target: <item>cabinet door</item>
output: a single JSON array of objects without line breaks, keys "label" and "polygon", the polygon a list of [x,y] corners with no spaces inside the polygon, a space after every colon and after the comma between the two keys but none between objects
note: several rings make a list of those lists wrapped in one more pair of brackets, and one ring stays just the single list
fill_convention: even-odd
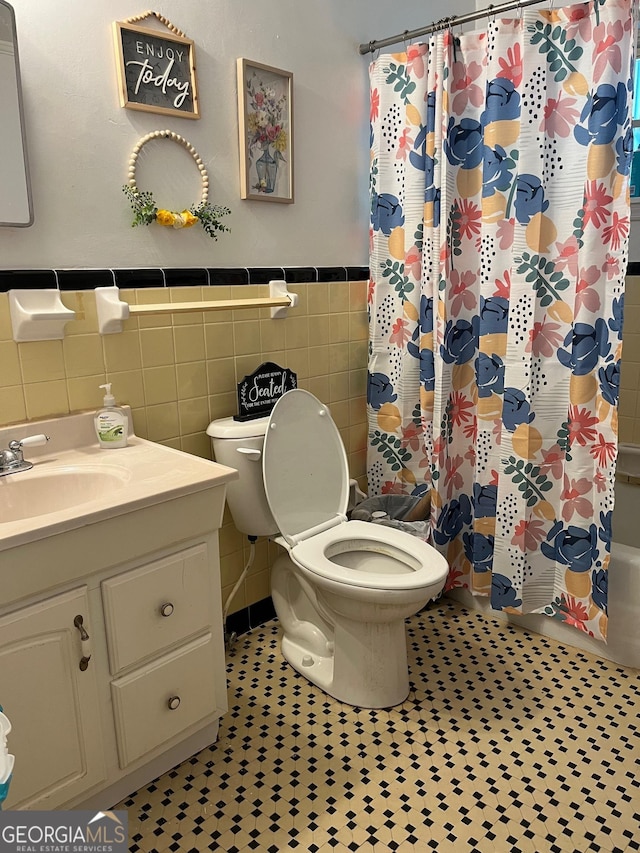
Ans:
[{"label": "cabinet door", "polygon": [[82,616],[86,631],[91,635],[92,631],[86,586],[48,599],[0,618],[0,702],[13,727],[8,740],[9,752],[15,755],[15,768],[5,808],[28,808],[53,809],[85,791],[105,778],[105,771],[95,675],[95,661],[91,660],[84,672],[80,668],[82,653],[79,630],[73,623],[77,615]]}]

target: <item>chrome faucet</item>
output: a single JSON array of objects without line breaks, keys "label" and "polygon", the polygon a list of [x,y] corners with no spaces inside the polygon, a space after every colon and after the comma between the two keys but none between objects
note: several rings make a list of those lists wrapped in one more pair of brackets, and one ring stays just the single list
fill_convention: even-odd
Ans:
[{"label": "chrome faucet", "polygon": [[8,449],[0,450],[0,476],[28,470],[33,467],[33,463],[24,460],[22,450],[23,446],[36,446],[45,444],[49,440],[49,436],[42,434],[39,434],[26,437],[20,440],[13,440],[9,442]]}]

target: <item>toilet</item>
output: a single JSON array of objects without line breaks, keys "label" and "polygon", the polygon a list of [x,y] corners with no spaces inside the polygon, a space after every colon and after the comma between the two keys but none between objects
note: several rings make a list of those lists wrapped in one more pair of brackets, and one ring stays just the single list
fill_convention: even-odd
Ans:
[{"label": "toilet", "polygon": [[278,399],[269,417],[242,422],[229,418],[213,421],[207,429],[217,462],[238,469],[239,479],[227,485],[227,501],[237,529],[251,536],[272,536],[283,548],[270,573],[272,598],[282,630],[282,655],[296,671],[340,702],[364,708],[389,708],[402,702],[410,692],[404,619],[413,615],[442,591],[448,571],[446,559],[426,542],[403,531],[362,521],[348,520],[349,482],[348,463],[342,440],[326,406],[306,390],[292,389]]}]

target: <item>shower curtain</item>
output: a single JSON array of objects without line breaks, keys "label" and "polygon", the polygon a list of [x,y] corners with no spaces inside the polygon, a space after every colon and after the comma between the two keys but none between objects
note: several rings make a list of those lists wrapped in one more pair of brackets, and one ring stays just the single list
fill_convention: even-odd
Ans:
[{"label": "shower curtain", "polygon": [[516,613],[545,613],[602,640],[607,636],[607,585],[617,438],[617,415],[624,283],[630,226],[629,177],[632,148],[631,107],[636,20],[631,0],[596,0],[563,8],[530,7],[508,20],[489,20],[485,31],[458,35],[448,29],[398,54],[381,55],[370,66],[371,167],[370,282],[369,433],[368,472],[370,493],[431,494],[432,538],[451,564],[448,585],[490,597],[491,607]]}]

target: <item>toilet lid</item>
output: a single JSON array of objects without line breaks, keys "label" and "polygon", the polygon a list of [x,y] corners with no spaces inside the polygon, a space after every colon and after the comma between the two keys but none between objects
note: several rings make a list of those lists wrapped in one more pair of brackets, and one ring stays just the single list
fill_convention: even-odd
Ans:
[{"label": "toilet lid", "polygon": [[347,457],[339,432],[326,406],[310,393],[301,389],[295,389],[286,393],[277,401],[271,414],[265,436],[263,458],[263,475],[268,504],[280,531],[286,537],[305,538],[300,536],[306,531],[344,519],[348,505],[349,477]]}]

